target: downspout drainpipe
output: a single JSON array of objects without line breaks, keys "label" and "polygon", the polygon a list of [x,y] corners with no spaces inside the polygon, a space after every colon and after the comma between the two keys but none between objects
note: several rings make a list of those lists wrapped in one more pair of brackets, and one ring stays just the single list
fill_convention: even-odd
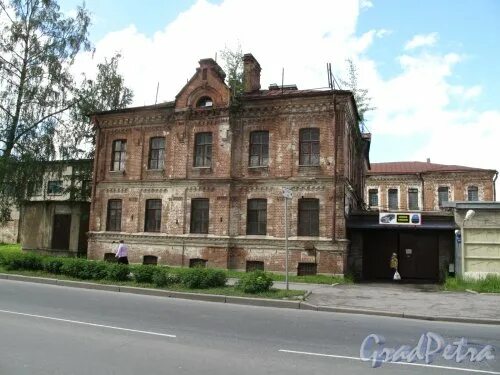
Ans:
[{"label": "downspout drainpipe", "polygon": [[421,187],[422,205],[422,211],[425,211],[425,201],[424,184],[424,180],[422,176],[422,173],[418,173],[417,175],[419,178],[421,182]]},{"label": "downspout drainpipe", "polygon": [[493,201],[496,201],[496,182],[499,172],[497,171],[496,170],[495,175],[493,179]]},{"label": "downspout drainpipe", "polygon": [[334,159],[333,182],[333,210],[332,233],[332,242],[336,242],[336,208],[337,204],[336,197],[337,168],[338,164],[337,157],[337,121],[336,98],[334,93],[333,95],[333,103],[334,111],[333,120],[334,124],[333,129],[334,153]]}]

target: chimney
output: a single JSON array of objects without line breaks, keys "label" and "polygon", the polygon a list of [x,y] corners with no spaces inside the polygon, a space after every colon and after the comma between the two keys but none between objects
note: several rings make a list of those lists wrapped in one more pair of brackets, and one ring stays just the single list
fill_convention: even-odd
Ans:
[{"label": "chimney", "polygon": [[261,88],[260,81],[260,75],[261,69],[260,65],[251,53],[243,55],[244,70],[243,75],[244,93],[250,93],[258,90]]},{"label": "chimney", "polygon": [[430,163],[431,161],[431,159],[429,158],[427,158],[427,163]]}]

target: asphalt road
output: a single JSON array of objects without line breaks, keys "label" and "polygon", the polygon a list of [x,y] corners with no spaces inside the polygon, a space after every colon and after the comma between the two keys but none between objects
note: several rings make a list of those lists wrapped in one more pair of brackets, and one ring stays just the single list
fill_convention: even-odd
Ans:
[{"label": "asphalt road", "polygon": [[[179,374],[404,374],[469,374],[500,373],[500,327],[496,326],[430,322],[404,319],[222,304],[81,289],[5,280],[0,280],[0,374],[51,374],[118,374],[122,375]],[[409,365],[385,363],[378,368],[372,368],[368,362],[360,361],[360,345],[368,334],[384,335],[386,342],[382,347],[398,347],[404,344],[415,346],[421,335],[429,331],[441,335],[448,344],[464,336],[472,346],[481,347],[492,344],[495,358],[472,364],[468,359],[458,363],[438,357],[428,367],[421,359]],[[374,345],[366,353],[373,352]]]}]

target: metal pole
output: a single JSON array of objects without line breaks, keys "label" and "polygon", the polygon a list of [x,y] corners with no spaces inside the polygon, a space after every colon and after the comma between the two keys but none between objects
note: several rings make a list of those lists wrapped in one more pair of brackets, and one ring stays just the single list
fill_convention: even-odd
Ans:
[{"label": "metal pole", "polygon": [[288,257],[289,259],[288,252],[288,198],[285,197],[285,243],[286,257],[285,261],[286,275],[286,288],[287,292],[289,290],[288,269]]}]

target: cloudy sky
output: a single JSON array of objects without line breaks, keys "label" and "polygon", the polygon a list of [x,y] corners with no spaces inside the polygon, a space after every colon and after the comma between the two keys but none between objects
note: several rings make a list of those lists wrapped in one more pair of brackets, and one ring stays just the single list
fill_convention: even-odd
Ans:
[{"label": "cloudy sky", "polygon": [[[336,78],[345,76],[345,58],[351,58],[359,68],[360,86],[368,89],[376,110],[370,113],[366,124],[372,134],[371,162],[414,160],[451,164],[500,169],[500,67],[498,63],[500,55],[500,0],[401,0],[313,0],[307,1],[283,0],[142,0],[86,0],[86,6],[93,14],[91,38],[96,48],[95,55],[85,54],[79,57],[75,70],[91,74],[96,64],[117,51],[122,54],[121,69],[127,83],[135,92],[134,105],[153,104],[159,82],[159,101],[171,101],[195,71],[199,58],[213,57],[226,46],[233,48],[240,44],[244,53],[251,52],[262,65],[262,87],[281,82],[281,70],[285,69],[285,84],[297,84],[299,89],[327,87],[326,63],[330,62]],[[61,0],[62,9],[70,14],[80,0]]]}]

